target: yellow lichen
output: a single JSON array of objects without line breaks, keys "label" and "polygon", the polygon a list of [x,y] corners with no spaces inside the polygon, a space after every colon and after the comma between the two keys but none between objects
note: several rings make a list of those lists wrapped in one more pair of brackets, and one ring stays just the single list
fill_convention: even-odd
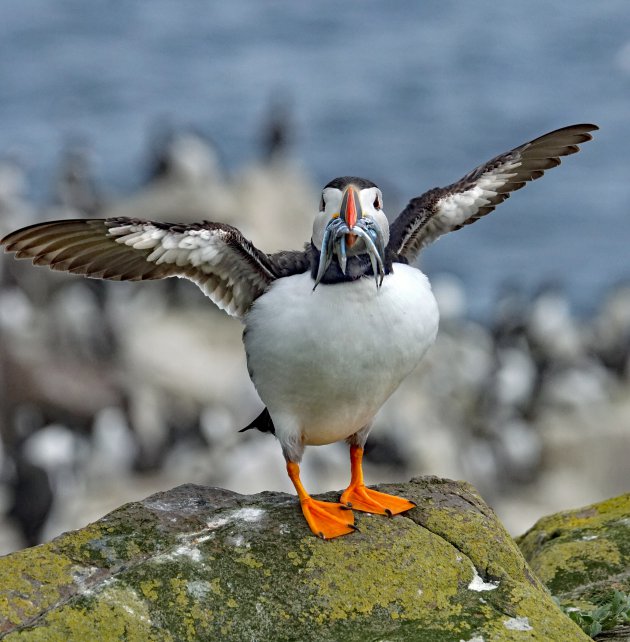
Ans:
[{"label": "yellow lichen", "polygon": [[153,579],[140,582],[140,589],[143,595],[147,598],[151,600],[157,600],[159,596],[158,590],[162,585],[162,581],[157,579]]},{"label": "yellow lichen", "polygon": [[44,620],[34,629],[14,632],[5,637],[5,642],[16,642],[21,639],[31,642],[61,642],[85,640],[99,640],[99,642],[112,642],[122,640],[129,642],[173,642],[172,636],[166,631],[160,631],[159,636],[151,626],[149,614],[145,605],[132,590],[121,588],[110,588],[102,593],[94,603],[86,606],[67,605],[46,615]]},{"label": "yellow lichen", "polygon": [[492,576],[498,578],[505,574],[517,579],[526,579],[525,565],[518,549],[507,532],[496,519],[490,519],[481,512],[469,511],[462,513],[461,509],[446,507],[433,509],[424,522],[429,529],[453,544],[456,548],[469,557],[475,567]]},{"label": "yellow lichen", "polygon": [[[448,627],[448,618],[460,609],[451,600],[457,593],[459,584],[464,582],[469,571],[455,562],[455,551],[448,543],[406,519],[386,520],[379,517],[364,516],[359,527],[366,536],[323,542],[311,538],[305,541],[312,554],[304,567],[305,581],[316,593],[316,599],[310,612],[313,619],[320,624],[328,620],[340,620],[372,613],[375,608],[387,609],[394,604],[399,618],[441,620]],[[399,561],[400,567],[391,564],[392,559]]]},{"label": "yellow lichen", "polygon": [[131,559],[141,553],[140,548],[135,542],[131,541],[126,544],[126,555],[127,559]]},{"label": "yellow lichen", "polygon": [[521,544],[527,539],[529,534],[534,532],[538,533],[543,532],[549,533],[558,532],[566,532],[577,529],[584,530],[595,530],[615,521],[627,518],[630,514],[630,493],[616,497],[582,508],[558,513],[541,519],[526,533],[516,540]]},{"label": "yellow lichen", "polygon": [[236,562],[243,564],[251,568],[256,568],[254,569],[262,568],[263,564],[259,561],[254,558],[252,554],[249,552],[236,558]]},{"label": "yellow lichen", "polygon": [[187,589],[187,581],[178,577],[170,578],[169,582],[171,590],[171,594],[174,598],[174,604],[180,608],[188,606],[189,600]]},{"label": "yellow lichen", "polygon": [[[51,542],[51,547],[56,550],[76,560],[89,561],[91,557],[95,556],[94,552],[88,550],[89,544],[99,540],[103,535],[103,530],[98,524],[94,523],[87,526],[79,530],[66,533]],[[100,558],[100,555],[95,555]]]},{"label": "yellow lichen", "polygon": [[186,640],[192,641],[197,639],[197,623],[191,612],[191,608],[193,603],[188,591],[188,581],[179,577],[175,577],[169,579],[169,584],[172,597],[171,605],[173,610],[172,615],[175,615],[180,624],[180,628],[186,632]]},{"label": "yellow lichen", "polygon": [[216,595],[220,595],[222,594],[222,590],[220,584],[220,580],[219,578],[215,578],[209,582],[209,588],[212,593]]},{"label": "yellow lichen", "polygon": [[626,585],[618,583],[618,575],[626,570],[630,561],[630,542],[626,524],[630,511],[630,493],[582,508],[567,511],[543,518],[529,531],[517,540],[521,549],[534,570],[554,594],[562,599],[565,605],[592,608],[603,594],[615,588],[624,590]]},{"label": "yellow lichen", "polygon": [[571,571],[584,572],[588,571],[586,561],[592,566],[596,564],[619,565],[621,561],[621,556],[617,547],[611,542],[602,537],[591,541],[573,541],[559,542],[549,547],[533,560],[531,564],[532,568],[542,581],[547,584],[554,579],[558,571]]},{"label": "yellow lichen", "polygon": [[630,515],[630,492],[598,503],[592,506],[597,510],[599,515],[605,517],[606,521],[617,519],[627,519]]},{"label": "yellow lichen", "polygon": [[66,557],[55,553],[50,543],[37,547],[23,550],[8,556],[0,558],[0,613],[12,623],[17,624],[36,616],[55,604],[74,582],[72,561]]}]

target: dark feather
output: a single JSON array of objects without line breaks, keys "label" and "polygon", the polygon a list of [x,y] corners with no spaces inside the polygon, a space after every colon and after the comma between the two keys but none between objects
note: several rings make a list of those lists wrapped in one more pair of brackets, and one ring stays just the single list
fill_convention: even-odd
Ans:
[{"label": "dark feather", "polygon": [[265,407],[261,413],[251,422],[245,427],[238,431],[240,432],[244,432],[251,429],[257,429],[262,432],[267,432],[275,435],[275,427],[272,420],[267,408]]},{"label": "dark feather", "polygon": [[595,125],[581,124],[570,126],[551,132],[500,155],[481,165],[458,181],[444,188],[435,188],[412,200],[391,225],[389,247],[395,254],[409,262],[414,260],[421,249],[443,234],[470,224],[489,213],[499,204],[508,198],[512,192],[522,188],[527,182],[541,177],[545,170],[558,166],[561,157],[573,154],[580,150],[578,145],[593,139],[589,132],[599,129]]},{"label": "dark feather", "polygon": [[373,187],[377,187],[376,184],[369,180],[360,177],[352,176],[345,176],[341,177],[337,177],[324,186],[324,189],[329,188],[335,188],[341,190],[343,190],[347,185],[352,184],[359,188],[360,190]]},{"label": "dark feather", "polygon": [[285,277],[303,273],[311,270],[312,258],[310,253],[312,245],[309,242],[302,251],[282,251],[268,255],[268,259],[273,266],[277,278]]}]

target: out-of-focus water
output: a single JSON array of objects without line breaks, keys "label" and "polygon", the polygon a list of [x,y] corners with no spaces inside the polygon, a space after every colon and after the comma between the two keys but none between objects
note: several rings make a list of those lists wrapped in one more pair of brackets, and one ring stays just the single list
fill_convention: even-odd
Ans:
[{"label": "out-of-focus water", "polygon": [[109,189],[123,194],[139,182],[148,126],[158,117],[169,116],[177,123],[192,124],[215,139],[231,169],[254,159],[260,122],[273,95],[290,97],[296,128],[295,158],[322,184],[335,175],[356,173],[378,181],[393,209],[431,186],[449,183],[491,156],[556,127],[584,121],[600,124],[597,140],[539,182],[516,195],[488,218],[428,249],[423,262],[428,273],[449,270],[465,278],[473,311],[482,312],[499,284],[508,279],[531,286],[552,278],[567,285],[574,303],[588,311],[605,286],[630,274],[628,262],[630,235],[628,142],[630,138],[630,6],[627,1],[552,3],[541,0],[517,2],[435,0],[423,2],[239,2],[81,0],[4,0],[0,9],[0,155],[18,153],[28,167],[34,196],[41,200],[47,194],[61,144],[68,136],[81,135],[93,146],[99,174]]}]

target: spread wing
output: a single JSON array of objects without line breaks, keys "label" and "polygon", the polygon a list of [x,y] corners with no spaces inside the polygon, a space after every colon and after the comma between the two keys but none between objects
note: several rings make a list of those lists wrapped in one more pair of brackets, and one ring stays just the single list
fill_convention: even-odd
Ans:
[{"label": "spread wing", "polygon": [[545,171],[560,164],[560,158],[580,151],[578,145],[593,139],[589,132],[599,129],[593,124],[577,124],[553,131],[498,156],[478,167],[458,181],[444,188],[435,188],[412,200],[391,225],[389,247],[397,256],[410,262],[415,259],[421,249],[435,240],[441,235],[472,223],[490,212],[499,204],[509,197],[510,193],[523,187],[527,182],[541,177]]},{"label": "spread wing", "polygon": [[292,261],[279,262],[259,250],[234,227],[222,223],[206,222],[188,225],[164,223],[125,218],[54,221],[33,225],[9,234],[0,242],[8,252],[15,252],[16,258],[31,258],[34,264],[95,278],[132,281],[158,279],[174,276],[186,278],[196,283],[213,302],[233,316],[242,317],[256,298],[261,295],[274,279],[301,270],[302,253],[296,252]]}]

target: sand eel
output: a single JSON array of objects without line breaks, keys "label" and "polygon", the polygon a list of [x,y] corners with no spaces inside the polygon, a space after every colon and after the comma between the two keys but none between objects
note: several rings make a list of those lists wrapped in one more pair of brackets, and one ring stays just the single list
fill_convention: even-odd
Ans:
[{"label": "sand eel", "polygon": [[[96,278],[115,280],[145,280],[177,276],[193,280],[214,303],[244,323],[244,337],[249,373],[266,409],[250,426],[274,433],[280,443],[307,522],[314,534],[327,539],[350,533],[355,529],[352,509],[391,516],[413,508],[413,502],[366,488],[362,471],[363,448],[376,412],[415,367],[435,340],[439,314],[427,277],[412,265],[421,249],[443,234],[458,229],[487,214],[513,192],[560,163],[560,157],[578,152],[578,145],[590,140],[594,125],[578,124],[554,131],[490,160],[448,187],[432,189],[411,201],[390,226],[384,212],[381,190],[371,181],[356,177],[339,177],[324,186],[310,241],[303,250],[266,254],[259,250],[235,228],[221,223],[173,224],[123,218],[60,221],[37,224],[9,234],[1,243],[19,258],[31,258],[35,264]],[[338,503],[317,501],[308,494],[300,481],[299,466],[305,446],[331,443],[344,439],[350,444],[351,482]]]}]

